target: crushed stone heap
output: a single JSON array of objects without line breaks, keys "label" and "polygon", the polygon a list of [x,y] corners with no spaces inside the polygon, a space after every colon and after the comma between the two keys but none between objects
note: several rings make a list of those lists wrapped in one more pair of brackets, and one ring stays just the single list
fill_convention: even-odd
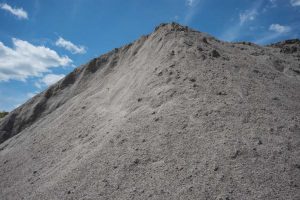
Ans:
[{"label": "crushed stone heap", "polygon": [[266,46],[260,46],[249,42],[231,43],[220,41],[209,35],[175,23],[159,25],[153,33],[142,37],[134,42],[103,55],[77,68],[64,78],[11,112],[0,120],[0,199],[50,199],[176,199],[216,199],[220,200],[247,199],[271,200],[276,199],[295,200],[300,198],[300,40],[289,40]]}]

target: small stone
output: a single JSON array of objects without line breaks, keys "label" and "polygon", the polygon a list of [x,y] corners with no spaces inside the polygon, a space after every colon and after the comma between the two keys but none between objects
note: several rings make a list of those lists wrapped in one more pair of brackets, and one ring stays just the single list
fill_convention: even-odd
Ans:
[{"label": "small stone", "polygon": [[223,96],[228,94],[224,91],[221,91],[216,94],[218,95],[222,95]]},{"label": "small stone", "polygon": [[169,77],[166,79],[166,83],[169,83],[172,79],[173,78]]},{"label": "small stone", "polygon": [[211,52],[211,56],[216,58],[220,57],[220,55],[218,51],[214,50]]},{"label": "small stone", "polygon": [[183,170],[183,167],[176,167],[176,170],[180,171]]},{"label": "small stone", "polygon": [[142,98],[138,98],[138,100],[136,101],[141,102],[142,100]]},{"label": "small stone", "polygon": [[205,36],[202,40],[204,43],[208,44],[207,38]]},{"label": "small stone", "polygon": [[188,79],[191,81],[189,82],[196,82],[196,80],[197,79],[193,78]]},{"label": "small stone", "polygon": [[237,149],[231,157],[232,159],[236,159],[240,154],[241,152],[238,150]]},{"label": "small stone", "polygon": [[182,129],[186,129],[188,127],[188,123],[187,125],[186,123],[182,125]]},{"label": "small stone", "polygon": [[259,139],[257,142],[258,145],[261,145],[262,143],[263,142]]},{"label": "small stone", "polygon": [[134,162],[135,165],[137,165],[141,162],[140,161],[139,159],[135,159]]},{"label": "small stone", "polygon": [[199,46],[197,48],[198,51],[203,51],[203,48]]}]

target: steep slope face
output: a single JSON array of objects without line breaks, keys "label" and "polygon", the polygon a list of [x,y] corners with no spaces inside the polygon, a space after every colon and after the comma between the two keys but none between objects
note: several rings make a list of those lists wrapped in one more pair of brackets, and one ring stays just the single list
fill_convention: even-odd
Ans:
[{"label": "steep slope face", "polygon": [[4,120],[0,121],[0,143],[1,143],[17,134],[27,127],[31,126],[35,122],[44,116],[45,116],[55,110],[67,101],[82,92],[85,88],[88,81],[89,73],[94,73],[99,67],[104,68],[108,67],[113,68],[115,64],[116,56],[113,51],[109,53],[104,55],[99,58],[93,60],[85,66],[77,68],[62,80],[50,87],[45,91],[37,95],[31,99],[23,105],[19,107],[10,113]]},{"label": "steep slope face", "polygon": [[299,51],[281,51],[289,44],[297,47],[297,41],[265,47],[249,43],[227,43],[219,41],[207,35],[176,24],[162,24],[151,34],[143,37],[133,43],[106,54],[77,69],[63,80],[32,99],[0,121],[3,141],[0,147],[0,194],[3,199],[299,199],[300,174],[300,133],[299,122],[300,110]]}]

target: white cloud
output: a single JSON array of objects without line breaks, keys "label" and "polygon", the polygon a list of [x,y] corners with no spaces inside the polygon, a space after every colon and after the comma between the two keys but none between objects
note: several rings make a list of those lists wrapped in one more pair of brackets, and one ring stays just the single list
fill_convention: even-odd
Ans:
[{"label": "white cloud", "polygon": [[34,83],[34,84],[37,88],[42,89],[43,85],[41,84],[41,80],[39,80]]},{"label": "white cloud", "polygon": [[36,92],[30,92],[25,95],[29,98],[33,98],[32,97],[38,94],[37,90]]},{"label": "white cloud", "polygon": [[189,6],[193,6],[195,2],[195,0],[186,0],[187,5]]},{"label": "white cloud", "polygon": [[0,8],[4,10],[9,12],[17,17],[17,18],[22,19],[28,19],[28,15],[26,11],[22,8],[14,8],[9,5],[5,3],[0,3]]},{"label": "white cloud", "polygon": [[45,76],[37,80],[34,84],[38,89],[43,89],[44,87],[48,87],[54,84],[66,76],[63,74],[46,74]]},{"label": "white cloud", "polygon": [[73,54],[82,54],[86,53],[86,51],[85,47],[80,45],[81,46],[78,46],[74,44],[70,41],[63,39],[65,38],[60,37],[59,38],[56,42],[55,45],[60,47],[64,48],[69,51]]},{"label": "white cloud", "polygon": [[269,0],[269,1],[272,5],[273,6],[277,6],[276,2],[277,4],[277,0]]},{"label": "white cloud", "polygon": [[239,17],[239,21],[223,32],[223,34],[219,37],[222,39],[226,41],[233,41],[239,37],[244,27],[246,26],[247,22],[252,21],[255,19],[258,14],[257,10],[258,6],[255,6],[255,7],[249,10],[247,10],[242,13],[240,13]]},{"label": "white cloud", "polygon": [[291,0],[290,2],[292,6],[300,6],[300,0]]},{"label": "white cloud", "polygon": [[61,79],[65,77],[65,75],[63,74],[48,74],[44,76],[40,81],[42,83],[46,85],[47,86],[49,86],[55,83]]},{"label": "white cloud", "polygon": [[[271,24],[269,27],[269,31],[266,32],[262,35],[263,36],[255,40],[254,43],[261,44],[267,44],[274,41],[275,40],[281,37],[285,34],[290,34],[292,28],[288,26],[284,26],[279,24]],[[270,32],[271,31],[273,32]]]},{"label": "white cloud", "polygon": [[242,25],[249,21],[253,21],[256,17],[258,14],[257,10],[255,9],[251,9],[253,10],[248,10],[242,13],[240,13],[239,17],[240,21],[240,25]]},{"label": "white cloud", "polygon": [[262,13],[266,13],[267,12],[271,9],[278,7],[277,2],[277,0],[269,0],[267,4],[263,7],[262,12]]},{"label": "white cloud", "polygon": [[42,76],[44,72],[49,72],[52,67],[68,66],[72,64],[72,60],[66,56],[59,56],[55,51],[48,48],[44,46],[35,46],[28,42],[19,39],[13,38],[12,40],[13,44],[13,48],[7,47],[0,41],[0,81],[17,80],[26,81],[27,78],[32,77],[38,77]]},{"label": "white cloud", "polygon": [[274,31],[278,33],[285,33],[290,32],[291,28],[289,26],[285,26],[278,24],[271,24],[269,28],[270,31]]},{"label": "white cloud", "polygon": [[[224,40],[227,41],[234,41],[242,37],[240,36],[248,33],[244,32],[249,30],[250,29],[246,26],[252,25],[250,22],[255,20],[261,12],[261,9],[263,1],[254,1],[253,6],[248,9],[244,11],[239,13],[239,15],[238,20],[234,23],[230,23],[227,29],[224,30],[219,37]],[[235,16],[234,19],[236,18]]]},{"label": "white cloud", "polygon": [[189,24],[197,13],[198,13],[200,8],[201,8],[201,4],[203,3],[203,0],[185,0],[186,4],[188,7],[186,11],[185,15],[183,19],[183,24]]}]

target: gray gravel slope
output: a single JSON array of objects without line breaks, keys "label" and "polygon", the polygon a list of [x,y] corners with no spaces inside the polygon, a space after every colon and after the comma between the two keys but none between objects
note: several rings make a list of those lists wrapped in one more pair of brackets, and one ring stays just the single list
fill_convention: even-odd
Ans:
[{"label": "gray gravel slope", "polygon": [[228,43],[220,41],[206,34],[175,24],[162,24],[152,33],[139,39],[133,43],[109,52],[76,69],[64,79],[27,102],[0,121],[0,199],[215,199],[274,199],[295,200],[300,199],[300,49],[299,40],[291,40],[264,47],[249,43]]}]

